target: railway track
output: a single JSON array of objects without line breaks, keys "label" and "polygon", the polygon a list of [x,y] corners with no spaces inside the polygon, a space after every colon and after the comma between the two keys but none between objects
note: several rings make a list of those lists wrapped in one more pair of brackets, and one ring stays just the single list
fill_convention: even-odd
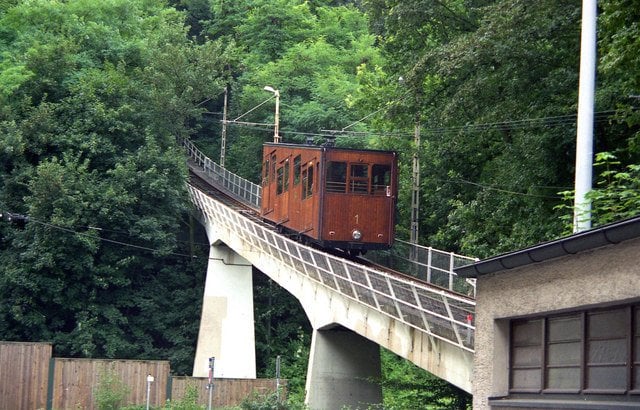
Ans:
[{"label": "railway track", "polygon": [[[277,233],[288,237],[293,240],[295,235],[288,235],[284,233],[274,225],[263,220],[258,211],[248,206],[239,200],[234,198],[228,194],[215,187],[190,167],[191,171],[190,174],[189,183],[211,197],[217,200],[256,223]],[[384,272],[392,276],[422,284],[447,292],[454,293],[459,297],[473,301],[473,298],[461,293],[459,293],[433,283],[428,282],[416,277],[390,268],[381,264],[373,262],[361,256],[353,256],[339,249],[327,249],[315,248],[341,258],[346,259],[364,266]]]}]

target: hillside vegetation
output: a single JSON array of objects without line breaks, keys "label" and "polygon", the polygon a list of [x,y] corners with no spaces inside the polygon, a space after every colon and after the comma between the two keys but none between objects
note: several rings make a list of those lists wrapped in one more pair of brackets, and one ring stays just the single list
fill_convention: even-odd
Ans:
[{"label": "hillside vegetation", "polygon": [[[28,221],[0,221],[0,333],[5,340],[53,341],[58,357],[168,358],[179,373],[190,374],[197,334],[208,245],[200,227],[192,220],[185,185],[188,170],[175,138],[188,136],[213,159],[219,158],[224,88],[229,92],[229,116],[226,167],[257,183],[262,142],[272,140],[274,109],[265,85],[281,91],[280,129],[284,142],[323,141],[330,136],[341,146],[393,149],[400,153],[401,177],[398,235],[406,240],[410,224],[411,158],[416,151],[421,161],[420,243],[481,258],[566,234],[574,172],[581,8],[580,0],[306,0],[0,0],[0,212],[28,216]],[[637,214],[640,208],[640,0],[600,0],[599,5],[595,146],[594,225]],[[256,325],[260,374],[271,375],[276,354],[284,357],[283,369],[300,394],[302,390],[310,328],[296,302],[256,271]],[[429,376],[406,377],[405,363],[386,357],[387,390],[405,393],[386,396],[388,408],[405,408],[432,400],[422,387],[426,384],[465,406],[464,394],[436,388]],[[420,124],[421,146],[413,144],[415,125]]]}]

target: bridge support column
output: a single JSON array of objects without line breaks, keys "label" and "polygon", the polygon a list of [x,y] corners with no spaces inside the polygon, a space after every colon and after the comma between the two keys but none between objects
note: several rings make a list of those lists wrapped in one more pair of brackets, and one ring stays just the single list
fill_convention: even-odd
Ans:
[{"label": "bridge support column", "polygon": [[252,275],[252,268],[250,263],[223,244],[215,244],[211,246],[206,279],[200,326],[193,371],[193,377],[208,377],[208,357],[215,357],[214,376],[222,378],[256,378]]},{"label": "bridge support column", "polygon": [[321,330],[314,329],[312,339],[306,386],[306,404],[313,410],[339,409],[345,406],[352,408],[365,408],[369,405],[382,403],[382,391],[379,383],[381,375],[380,350],[377,344],[349,330],[340,327],[339,329]]}]

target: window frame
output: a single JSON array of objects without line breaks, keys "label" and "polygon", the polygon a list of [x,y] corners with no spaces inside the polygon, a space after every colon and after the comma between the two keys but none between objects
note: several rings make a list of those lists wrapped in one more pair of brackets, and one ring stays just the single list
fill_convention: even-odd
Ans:
[{"label": "window frame", "polygon": [[[585,399],[593,399],[605,397],[627,397],[636,400],[640,398],[640,329],[640,303],[579,310],[569,312],[509,320],[509,396],[530,397],[568,395]],[[577,388],[552,386],[550,372],[558,369],[577,369],[573,381],[577,382]],[[553,349],[566,343],[568,348],[574,348],[577,342],[580,347],[576,362],[564,363],[553,358]],[[551,327],[555,322],[572,319],[579,321],[579,325],[571,329],[567,326],[559,327],[561,336],[551,334]],[[527,340],[525,326],[536,322],[540,333],[536,340]],[[526,353],[525,348],[538,346],[539,367],[526,361],[531,359]],[[519,379],[528,369],[539,370],[538,375],[533,379]],[[589,371],[599,368],[609,372],[595,375]],[[597,321],[598,316],[610,317],[606,320]],[[566,376],[556,376],[556,380],[560,379]],[[615,381],[619,382],[618,386],[614,386]],[[619,315],[618,321],[613,320]],[[566,378],[559,381],[567,382]],[[515,384],[523,380],[522,384]]]},{"label": "window frame", "polygon": [[302,182],[301,186],[302,192],[301,199],[304,200],[309,198],[313,196],[314,178],[314,165],[312,160],[309,163],[302,165]]}]

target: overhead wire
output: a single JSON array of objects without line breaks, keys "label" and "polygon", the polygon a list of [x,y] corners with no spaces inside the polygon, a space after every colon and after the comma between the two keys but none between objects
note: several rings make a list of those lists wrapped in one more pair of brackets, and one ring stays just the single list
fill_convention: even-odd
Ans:
[{"label": "overhead wire", "polygon": [[[470,124],[457,126],[441,127],[425,127],[420,130],[421,134],[426,135],[448,135],[460,133],[475,133],[493,130],[502,131],[507,131],[543,127],[554,127],[575,124],[577,118],[577,114],[568,114],[566,115],[542,117],[486,123]],[[324,129],[317,133],[310,132],[280,129],[280,133],[285,134],[293,134],[335,138],[341,134],[359,137],[381,136],[390,137],[413,137],[413,132],[384,132],[362,131],[350,131],[346,129],[380,111],[379,110],[341,129]],[[260,127],[265,125],[270,126],[274,124],[260,123],[252,123],[238,122],[234,121],[227,121],[227,125],[232,125],[250,128],[263,131],[272,131],[272,128]],[[615,110],[608,110],[594,113],[594,122],[602,122],[610,119],[617,111]]]},{"label": "overhead wire", "polygon": [[453,183],[466,184],[479,187],[488,190],[494,191],[527,197],[539,198],[548,199],[562,199],[562,196],[556,196],[533,194],[528,193],[510,190],[490,185],[483,184],[470,181],[463,179],[447,179],[431,178],[437,181]]},{"label": "overhead wire", "polygon": [[[162,254],[189,258],[192,259],[200,259],[198,256],[175,252],[166,252],[159,249],[134,244],[126,242],[89,234],[85,232],[81,232],[76,229],[68,228],[35,219],[29,216],[30,217],[23,216],[29,222],[38,224],[53,229],[92,239],[117,245],[155,253],[162,253]],[[215,258],[209,257],[205,259],[221,261],[224,265],[235,266],[252,266],[245,264],[228,263],[222,258]],[[85,228],[98,231],[109,230],[92,226],[86,226]],[[205,244],[199,243],[195,244],[202,246]],[[111,231],[115,233],[119,231]],[[11,213],[17,215],[19,214]]]}]

